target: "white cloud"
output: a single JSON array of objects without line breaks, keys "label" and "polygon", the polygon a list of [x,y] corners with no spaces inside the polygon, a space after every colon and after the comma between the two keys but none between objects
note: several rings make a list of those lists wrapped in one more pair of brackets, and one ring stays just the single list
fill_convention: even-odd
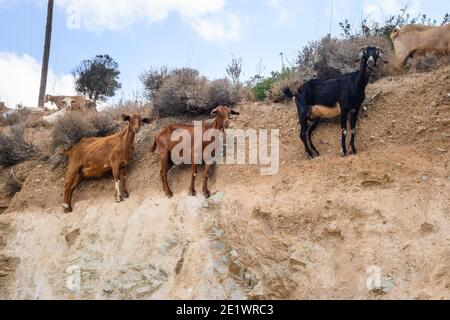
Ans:
[{"label": "white cloud", "polygon": [[[40,82],[41,66],[33,57],[26,55],[19,55],[15,53],[7,52],[0,52],[0,70],[2,70],[0,77],[0,100],[5,102],[10,107],[14,107],[20,103],[28,107],[37,107],[37,102]],[[74,95],[73,79],[72,75],[55,75],[53,71],[49,69],[47,88],[47,93],[58,95],[62,94],[67,95]]]},{"label": "white cloud", "polygon": [[179,0],[63,0],[57,0],[57,4],[65,9],[69,9],[72,15],[74,12],[79,13],[79,25],[84,29],[89,31],[100,32],[105,30],[114,31],[129,29],[139,23],[145,23],[149,24],[164,20],[172,13],[178,14],[186,22],[202,37],[208,41],[217,41],[223,43],[239,39],[241,23],[238,15],[227,11],[225,7],[225,0],[197,0],[193,1]]},{"label": "white cloud", "polygon": [[191,25],[194,30],[203,38],[208,41],[212,42],[216,41],[222,44],[232,41],[237,40],[241,37],[241,20],[237,14],[228,14],[225,16],[215,16],[203,17],[196,19],[191,20]]},{"label": "white cloud", "polygon": [[266,0],[266,5],[270,10],[274,10],[277,14],[277,19],[276,23],[280,25],[280,24],[284,24],[288,22],[293,20],[293,13],[290,9],[290,6],[282,0]]},{"label": "white cloud", "polygon": [[401,9],[405,7],[406,3],[408,6],[408,12],[413,16],[420,14],[420,1],[418,0],[409,1],[391,0],[378,1],[376,0],[365,0],[363,6],[363,10],[364,16],[370,20],[374,20],[380,22],[384,21],[386,17],[399,14]]}]

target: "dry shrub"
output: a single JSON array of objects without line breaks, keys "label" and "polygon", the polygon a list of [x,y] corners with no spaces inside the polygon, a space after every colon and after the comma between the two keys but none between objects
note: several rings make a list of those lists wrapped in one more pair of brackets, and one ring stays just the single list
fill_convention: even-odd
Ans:
[{"label": "dry shrub", "polygon": [[[311,76],[323,79],[332,78],[339,73],[346,73],[354,71],[359,67],[359,61],[357,51],[364,46],[377,46],[385,51],[387,60],[392,60],[392,50],[388,39],[381,37],[353,37],[346,39],[338,39],[327,36],[318,41],[312,42],[301,51],[298,58],[299,72],[304,80],[309,80]],[[384,65],[380,62],[375,77],[378,78],[386,75]]]},{"label": "dry shrub", "polygon": [[197,70],[186,68],[174,71],[173,75],[167,78],[156,93],[154,94],[153,101],[155,111],[161,116],[174,116],[188,114],[197,114],[205,112],[205,105],[204,101],[207,91],[207,79],[201,76]]},{"label": "dry shrub", "polygon": [[92,115],[89,119],[90,122],[93,129],[94,135],[97,136],[102,137],[107,136],[115,132],[118,128],[118,126],[113,117],[111,114],[103,112],[99,113],[97,113]]},{"label": "dry shrub", "polygon": [[241,98],[241,93],[240,89],[237,85],[233,85],[226,79],[222,79],[210,81],[201,75],[197,70],[189,68],[170,70],[148,72],[141,75],[141,80],[154,106],[154,110],[158,115],[163,117],[172,116],[204,114],[208,113],[216,107],[220,105],[224,105],[231,106],[239,102]]},{"label": "dry shrub", "polygon": [[219,106],[231,106],[235,104],[240,101],[240,97],[239,88],[234,88],[231,84],[227,79],[218,79],[220,80],[215,80],[208,83],[206,92],[205,93],[204,104],[209,108],[213,109]]},{"label": "dry shrub", "polygon": [[5,180],[4,190],[7,194],[8,196],[12,196],[21,191],[23,183],[16,177],[13,170],[8,170],[4,175],[4,182]]},{"label": "dry shrub", "polygon": [[273,102],[281,102],[285,101],[286,97],[284,96],[283,89],[287,87],[297,90],[301,83],[301,77],[299,73],[294,71],[291,72],[289,71],[275,80],[270,90],[268,91],[267,96],[268,99]]},{"label": "dry shrub", "polygon": [[[386,38],[380,37],[353,37],[346,39],[338,39],[327,36],[318,41],[311,42],[300,51],[298,58],[298,67],[284,70],[280,73],[274,73],[272,86],[267,92],[267,99],[274,102],[280,102],[284,100],[283,90],[286,86],[296,91],[304,82],[313,78],[324,79],[330,79],[335,78],[341,74],[356,71],[359,67],[359,58],[357,52],[362,46],[377,46],[385,51],[387,60],[391,60],[392,56],[392,52],[390,44]],[[380,60],[376,71],[372,76],[374,80],[387,75],[392,75],[395,71],[389,65],[385,66]]]},{"label": "dry shrub", "polygon": [[68,114],[59,120],[58,121],[55,126],[52,133],[52,144],[54,149],[63,148],[68,149],[80,142],[82,138],[95,137],[102,137],[107,136],[113,133],[117,130],[118,126],[114,121],[113,117],[111,114],[103,112],[96,114],[92,114],[88,115],[74,112]]},{"label": "dry shrub", "polygon": [[450,64],[450,55],[443,56],[432,53],[425,54],[427,55],[417,57],[408,61],[407,67],[409,71],[415,73],[427,72],[441,68]]},{"label": "dry shrub", "polygon": [[253,90],[251,85],[247,85],[241,88],[241,101],[244,103],[252,103],[256,101],[256,98]]},{"label": "dry shrub", "polygon": [[33,158],[36,154],[36,148],[30,143],[26,142],[24,138],[25,128],[22,124],[18,124],[10,127],[10,129],[5,131],[0,134],[0,165],[7,166],[11,166]]},{"label": "dry shrub", "polygon": [[12,112],[5,113],[1,115],[0,116],[0,126],[11,126],[16,125],[21,123],[25,123],[28,119],[30,115],[30,111],[19,106],[17,107],[19,108]]},{"label": "dry shrub", "polygon": [[103,112],[109,114],[114,120],[118,121],[122,121],[122,114],[126,114],[130,115],[135,113],[139,113],[143,116],[150,116],[153,112],[153,108],[149,103],[145,104],[141,102],[133,100],[128,100],[124,101],[121,101],[115,105],[106,108]]}]

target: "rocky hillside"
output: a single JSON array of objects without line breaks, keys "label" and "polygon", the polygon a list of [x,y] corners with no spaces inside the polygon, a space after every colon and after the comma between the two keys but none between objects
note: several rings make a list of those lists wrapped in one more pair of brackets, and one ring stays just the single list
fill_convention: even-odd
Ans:
[{"label": "rocky hillside", "polygon": [[[295,106],[254,104],[239,106],[240,115],[233,123],[236,128],[279,128],[281,132],[281,167],[278,176],[262,177],[257,166],[218,166],[211,184],[212,198],[188,197],[189,168],[174,168],[168,178],[176,196],[172,199],[165,198],[160,186],[158,157],[150,153],[151,137],[164,123],[153,124],[139,134],[135,157],[128,176],[131,198],[122,204],[114,204],[114,187],[110,178],[86,181],[74,196],[74,213],[64,216],[61,206],[64,167],[55,168],[43,160],[23,165],[27,178],[21,192],[15,195],[0,220],[0,298],[50,298],[227,299],[339,299],[411,299],[450,298],[450,66],[434,72],[385,78],[369,86],[366,108],[359,125],[358,145],[360,154],[346,158],[339,157],[339,127],[335,121],[323,122],[313,137],[322,156],[311,161],[305,158],[299,136]],[[367,283],[375,274],[380,282],[369,290]],[[42,129],[40,137],[49,134]]]}]

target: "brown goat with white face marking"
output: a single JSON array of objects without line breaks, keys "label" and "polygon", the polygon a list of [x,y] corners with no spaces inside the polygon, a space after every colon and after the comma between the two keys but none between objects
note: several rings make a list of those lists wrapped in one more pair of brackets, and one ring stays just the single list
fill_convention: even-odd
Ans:
[{"label": "brown goat with white face marking", "polygon": [[[155,136],[155,140],[152,149],[154,153],[158,147],[160,152],[161,168],[160,174],[164,191],[169,198],[173,197],[173,193],[168,185],[167,176],[168,171],[173,167],[172,154],[173,149],[181,142],[179,141],[172,141],[172,135],[177,130],[186,130],[191,137],[191,156],[192,176],[189,191],[190,195],[196,195],[195,184],[195,179],[197,175],[197,165],[194,160],[194,125],[176,124],[170,124],[162,130],[159,134]],[[202,123],[202,137],[204,133],[210,129],[214,129],[223,131],[229,127],[229,123],[232,115],[239,115],[239,113],[226,107],[222,106],[213,110],[211,114],[216,116],[215,120],[209,123],[205,122]],[[206,198],[210,197],[210,192],[207,185],[211,164],[205,163],[204,171],[203,192]],[[206,147],[215,142],[202,139],[202,153]]]},{"label": "brown goat with white face marking", "polygon": [[126,188],[125,178],[125,173],[126,167],[131,160],[134,150],[134,142],[135,134],[139,132],[142,123],[149,124],[151,121],[147,118],[142,119],[140,114],[135,114],[131,115],[122,115],[123,120],[129,122],[127,129],[117,134],[111,136],[98,138],[87,138],[83,139],[76,145],[69,150],[65,152],[69,157],[69,162],[64,191],[64,201],[63,206],[66,212],[72,212],[72,195],[77,186],[79,186],[84,177],[100,177],[111,171],[115,182],[116,198],[116,202],[121,202],[124,198],[128,198],[129,194]]}]

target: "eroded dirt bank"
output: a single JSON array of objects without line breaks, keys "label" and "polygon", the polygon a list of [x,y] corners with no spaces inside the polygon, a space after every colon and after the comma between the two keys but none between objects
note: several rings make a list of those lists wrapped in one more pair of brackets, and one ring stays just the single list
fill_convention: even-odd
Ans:
[{"label": "eroded dirt bank", "polygon": [[[211,185],[214,196],[209,202],[200,197],[186,197],[190,170],[177,167],[169,176],[176,196],[169,201],[160,189],[158,158],[149,152],[151,137],[157,126],[146,129],[138,138],[138,148],[129,176],[130,199],[120,205],[113,202],[113,185],[109,178],[86,182],[75,195],[75,212],[64,216],[60,207],[64,171],[43,163],[31,172],[22,190],[11,202],[7,214],[0,215],[0,298],[25,298],[34,299],[59,298],[220,299],[258,298],[289,299],[339,298],[410,299],[450,298],[450,95],[449,67],[436,72],[383,79],[369,87],[367,110],[361,120],[358,138],[359,154],[348,158],[339,158],[339,128],[335,122],[323,123],[314,138],[322,157],[310,161],[305,159],[299,138],[296,113],[292,105],[240,105],[241,116],[233,122],[236,128],[281,128],[281,168],[277,176],[261,177],[258,167],[246,166],[218,167]],[[375,290],[368,290],[367,282],[375,273],[380,272],[380,287]],[[74,287],[79,271],[80,289]]]}]

